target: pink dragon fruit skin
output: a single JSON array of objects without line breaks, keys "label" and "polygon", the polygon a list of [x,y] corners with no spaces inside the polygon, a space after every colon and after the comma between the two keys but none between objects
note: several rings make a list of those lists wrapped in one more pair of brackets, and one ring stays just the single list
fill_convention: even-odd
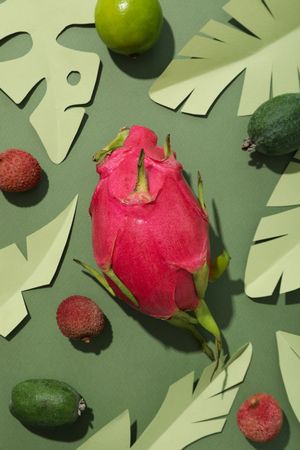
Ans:
[{"label": "pink dragon fruit skin", "polygon": [[[111,268],[115,274],[125,285],[137,300],[139,310],[148,315],[158,318],[168,319],[176,314],[178,310],[195,310],[199,302],[192,275],[205,264],[209,264],[208,218],[206,212],[201,206],[183,177],[181,164],[176,161],[174,152],[166,159],[163,147],[157,147],[157,136],[150,130],[140,126],[132,126],[122,147],[111,153],[97,167],[100,178],[92,199],[90,209],[92,220],[92,234],[94,254],[97,263],[104,273]],[[137,179],[137,169],[141,148],[145,152],[144,163],[148,184],[148,192],[134,192]],[[111,279],[106,279],[118,297],[134,305],[115,284]]]},{"label": "pink dragon fruit skin", "polygon": [[221,349],[221,336],[220,331],[207,306],[204,297],[208,281],[217,279],[225,270],[229,262],[229,257],[226,250],[211,263],[208,232],[209,227],[207,214],[203,198],[201,177],[198,177],[198,199],[193,193],[182,174],[182,168],[170,146],[169,135],[163,147],[157,146],[157,137],[150,129],[136,125],[129,128],[121,129],[116,138],[108,145],[95,154],[94,158],[100,178],[90,203],[90,213],[92,220],[92,236],[94,256],[104,276],[88,265],[76,259],[111,295],[116,296],[147,315],[165,320],[171,324],[190,331],[200,343],[202,349],[212,360],[216,357],[194,325],[199,324],[215,336],[217,355],[217,368]]}]

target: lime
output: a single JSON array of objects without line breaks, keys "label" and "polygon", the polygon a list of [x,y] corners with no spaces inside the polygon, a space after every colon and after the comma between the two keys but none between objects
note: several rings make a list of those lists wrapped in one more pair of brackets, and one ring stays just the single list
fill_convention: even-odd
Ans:
[{"label": "lime", "polygon": [[143,53],[154,45],[158,38],[162,27],[163,19],[162,9],[158,0],[98,0],[95,11],[95,20],[97,32],[102,40],[108,48],[115,52],[127,55],[134,55]]}]

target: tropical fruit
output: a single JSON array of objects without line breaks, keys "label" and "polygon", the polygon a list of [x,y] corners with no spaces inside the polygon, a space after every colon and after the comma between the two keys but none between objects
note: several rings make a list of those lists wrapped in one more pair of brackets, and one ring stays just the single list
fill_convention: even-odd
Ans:
[{"label": "tropical fruit", "polygon": [[251,117],[248,126],[248,137],[244,142],[242,146],[243,150],[255,150],[261,153],[272,156],[281,155],[293,152],[300,147],[300,94],[290,93],[274,97],[261,105],[254,113]]},{"label": "tropical fruit", "polygon": [[73,295],[63,300],[58,307],[56,317],[58,326],[63,335],[71,339],[77,340],[81,340],[86,343],[89,343],[93,337],[99,335],[103,330],[105,323],[104,314],[97,304],[93,301],[85,296]]},{"label": "tropical fruit", "polygon": [[[184,178],[181,165],[176,159],[176,155],[171,148],[170,139],[168,134],[163,147],[157,145],[157,137],[154,132],[147,128],[136,125],[128,129],[121,129],[116,138],[94,156],[100,178],[91,202],[90,209],[92,220],[92,238],[95,258],[104,275],[96,277],[105,288],[133,307],[146,314],[190,331],[201,342],[202,348],[210,357],[214,357],[194,325],[199,324],[214,335],[219,353],[221,346],[221,333],[206,304],[204,298],[209,279],[214,281],[225,269],[229,260],[226,252],[212,262],[210,256],[208,216],[203,197],[201,176],[198,176],[198,199],[194,194]],[[95,271],[90,271],[91,275],[95,276]]]},{"label": "tropical fruit", "polygon": [[137,55],[143,53],[152,47],[158,39],[161,31],[163,20],[162,10],[158,0],[98,0],[95,11],[95,22],[97,31],[100,37],[109,49],[115,52],[127,55]]},{"label": "tropical fruit", "polygon": [[41,178],[42,170],[37,160],[29,153],[25,151],[13,148],[12,148],[0,153],[0,190],[7,192],[22,192],[27,191],[37,186]]},{"label": "tropical fruit", "polygon": [[271,395],[263,393],[258,393],[246,399],[239,409],[237,415],[237,419],[238,425],[242,433],[250,440],[257,442],[266,442],[275,438],[279,433],[282,427],[283,419],[283,413],[276,399]]},{"label": "tropical fruit", "polygon": [[54,427],[68,425],[74,423],[82,413],[86,407],[85,402],[79,393],[74,388],[63,382],[51,379],[31,379],[19,383],[12,389],[11,398],[10,410],[15,417],[20,420],[23,424],[34,427]]}]

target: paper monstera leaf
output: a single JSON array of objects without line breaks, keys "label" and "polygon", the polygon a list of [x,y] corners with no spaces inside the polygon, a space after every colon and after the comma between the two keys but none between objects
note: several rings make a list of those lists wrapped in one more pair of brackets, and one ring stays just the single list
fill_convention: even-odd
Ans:
[{"label": "paper monstera leaf", "polygon": [[174,59],[159,78],[155,81],[150,90],[150,97],[156,102],[173,109],[177,108],[181,103],[185,101],[182,112],[199,115],[205,115],[221,92],[245,69],[245,78],[238,113],[240,115],[252,114],[258,106],[269,98],[271,83],[273,96],[288,92],[299,92],[299,77],[298,70],[300,62],[299,48],[300,44],[300,0],[231,0],[222,8],[251,33],[240,30],[237,26],[227,25],[211,20],[200,30],[201,34],[193,37],[179,53],[180,58]]},{"label": "paper monstera leaf", "polygon": [[[250,298],[263,297],[271,295],[280,280],[280,292],[285,293],[300,288],[299,266],[300,246],[300,207],[298,206],[287,211],[275,214],[262,218],[258,225],[254,238],[254,243],[250,249],[247,262],[245,276],[245,292]],[[267,206],[291,206],[300,204],[300,151],[298,151],[284,173],[281,177],[268,202]]]},{"label": "paper monstera leaf", "polygon": [[282,376],[289,401],[298,420],[300,423],[300,392],[299,388],[300,368],[300,336],[280,331],[276,332],[279,357],[279,363]]},{"label": "paper monstera leaf", "polygon": [[77,200],[76,196],[65,210],[61,213],[52,221],[40,229],[28,236],[26,240],[27,246],[27,257],[24,256],[18,248],[16,244],[12,244],[0,250],[0,335],[6,337],[27,315],[27,310],[22,295],[22,291],[24,291],[49,284],[53,278],[60,260],[69,235],[75,212]]},{"label": "paper monstera leaf", "polygon": [[194,372],[189,374],[170,386],[166,397],[156,416],[150,424],[134,444],[130,447],[130,423],[129,412],[126,411],[104,427],[77,449],[80,450],[99,450],[100,448],[114,450],[181,450],[193,442],[211,434],[221,432],[226,422],[226,417],[230,410],[238,390],[238,385],[243,381],[251,359],[252,351],[252,345],[248,344],[238,351],[228,362],[220,373],[211,381],[214,365],[210,365],[203,373],[194,390]]},{"label": "paper monstera leaf", "polygon": [[[45,96],[31,115],[30,121],[38,134],[51,160],[57,164],[63,161],[67,154],[78,130],[86,110],[78,106],[88,103],[92,96],[98,73],[100,60],[97,54],[73,50],[62,46],[56,40],[65,28],[72,25],[80,25],[94,23],[95,0],[5,0],[0,6],[0,40],[8,36],[23,32],[27,33],[31,36],[33,43],[32,49],[24,56],[0,63],[0,88],[18,105],[41,80],[46,79],[47,89]],[[69,83],[69,75],[75,73],[81,78],[78,83],[74,85]]]}]

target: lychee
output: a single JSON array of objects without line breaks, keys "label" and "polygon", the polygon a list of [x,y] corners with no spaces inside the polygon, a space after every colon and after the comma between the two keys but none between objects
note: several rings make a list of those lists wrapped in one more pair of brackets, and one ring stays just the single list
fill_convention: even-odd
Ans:
[{"label": "lychee", "polygon": [[256,442],[266,442],[271,440],[277,436],[282,428],[283,414],[281,409],[276,399],[271,395],[263,393],[258,393],[246,399],[237,412],[237,419],[238,425],[242,433],[250,440]]},{"label": "lychee", "polygon": [[7,192],[22,192],[27,191],[35,187],[40,181],[42,173],[42,170],[39,163],[36,158],[29,153],[25,151],[13,148],[12,148],[0,153],[0,190]]},{"label": "lychee", "polygon": [[86,343],[90,342],[91,338],[101,333],[104,327],[105,323],[104,313],[95,302],[85,296],[73,295],[63,300],[58,307],[56,317],[58,326],[63,335],[71,339],[77,340],[81,340]]}]

